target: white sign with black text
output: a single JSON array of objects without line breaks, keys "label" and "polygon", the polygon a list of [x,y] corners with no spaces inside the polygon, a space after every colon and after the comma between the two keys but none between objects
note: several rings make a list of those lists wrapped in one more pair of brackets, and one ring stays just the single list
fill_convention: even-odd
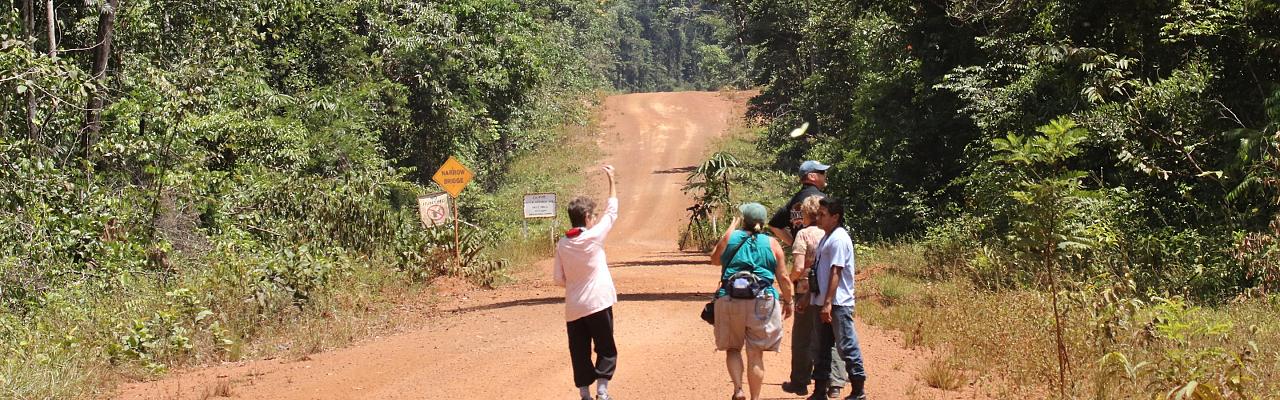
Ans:
[{"label": "white sign with black text", "polygon": [[524,218],[555,218],[556,214],[556,193],[532,193],[524,195]]}]

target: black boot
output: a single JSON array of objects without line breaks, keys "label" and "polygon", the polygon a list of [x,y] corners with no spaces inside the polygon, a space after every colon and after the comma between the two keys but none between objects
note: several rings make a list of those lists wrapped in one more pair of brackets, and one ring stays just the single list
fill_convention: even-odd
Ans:
[{"label": "black boot", "polygon": [[792,382],[788,381],[781,384],[782,391],[789,393],[802,396],[809,394],[807,383],[803,382]]},{"label": "black boot", "polygon": [[825,396],[827,389],[830,385],[830,382],[825,380],[815,380],[815,385],[813,393],[806,400],[826,400],[826,396]]},{"label": "black boot", "polygon": [[845,398],[845,400],[866,400],[865,390],[864,392],[866,377],[850,376],[849,384],[851,391],[850,395]]}]

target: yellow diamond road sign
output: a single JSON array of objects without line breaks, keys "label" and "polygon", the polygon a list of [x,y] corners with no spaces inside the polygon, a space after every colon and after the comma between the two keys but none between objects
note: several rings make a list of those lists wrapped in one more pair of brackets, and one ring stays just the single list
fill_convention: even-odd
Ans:
[{"label": "yellow diamond road sign", "polygon": [[453,197],[457,197],[466,185],[469,183],[473,176],[472,172],[451,156],[437,171],[432,179]]}]

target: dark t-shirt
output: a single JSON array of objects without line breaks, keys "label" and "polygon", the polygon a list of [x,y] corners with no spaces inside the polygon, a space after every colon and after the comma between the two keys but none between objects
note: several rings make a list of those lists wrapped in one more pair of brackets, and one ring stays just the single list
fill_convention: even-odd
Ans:
[{"label": "dark t-shirt", "polygon": [[796,204],[801,202],[809,196],[818,196],[823,199],[827,195],[815,186],[811,185],[805,185],[802,189],[794,195],[785,206],[777,210],[768,223],[770,227],[789,230],[793,238],[801,227],[792,225],[790,221],[791,219],[791,210]]}]

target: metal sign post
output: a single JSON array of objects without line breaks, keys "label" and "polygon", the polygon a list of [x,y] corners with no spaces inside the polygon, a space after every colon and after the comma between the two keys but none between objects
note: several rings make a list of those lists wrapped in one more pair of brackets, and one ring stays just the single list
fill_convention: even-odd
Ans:
[{"label": "metal sign post", "polygon": [[458,201],[457,197],[453,197],[453,259],[461,264],[462,260],[462,242],[460,233],[458,233]]}]

